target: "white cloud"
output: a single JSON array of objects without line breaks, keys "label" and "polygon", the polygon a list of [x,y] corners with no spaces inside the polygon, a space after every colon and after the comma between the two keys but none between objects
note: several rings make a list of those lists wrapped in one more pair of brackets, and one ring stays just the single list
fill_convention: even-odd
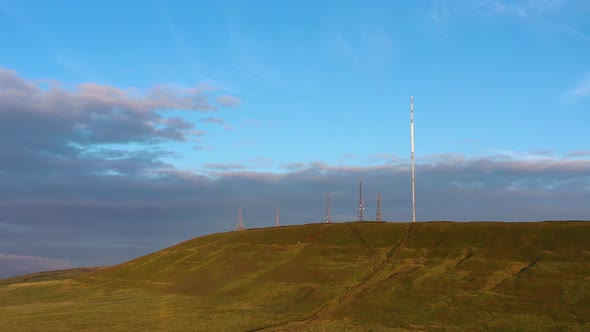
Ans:
[{"label": "white cloud", "polygon": [[590,97],[590,74],[587,74],[585,78],[581,81],[573,88],[565,93],[562,97],[562,100],[567,103],[572,103],[577,101],[583,98]]},{"label": "white cloud", "polygon": [[201,122],[208,123],[221,124],[225,124],[225,121],[223,119],[214,117],[207,117],[209,118],[204,118],[200,120]]},{"label": "white cloud", "polygon": [[562,2],[561,0],[535,0],[513,1],[492,0],[494,1],[482,1],[484,8],[494,13],[506,15],[514,15],[522,17],[526,17],[531,15],[538,14],[557,9],[561,6]]},{"label": "white cloud", "polygon": [[507,160],[533,161],[546,161],[554,159],[551,155],[551,151],[514,151],[498,149],[491,150],[495,153],[494,159]]},{"label": "white cloud", "polygon": [[567,154],[567,157],[573,158],[580,157],[590,157],[590,150],[580,150],[576,151],[573,151]]},{"label": "white cloud", "polygon": [[241,99],[237,97],[229,95],[218,95],[216,98],[217,102],[222,105],[228,107],[236,106],[240,105],[241,101]]},{"label": "white cloud", "polygon": [[563,0],[481,0],[477,1],[467,0],[443,0],[432,2],[430,17],[436,22],[456,16],[494,15],[501,16],[513,16],[523,18],[539,15],[559,9],[563,5]]},{"label": "white cloud", "polygon": [[367,69],[374,70],[379,70],[386,66],[390,63],[395,51],[393,43],[390,37],[387,33],[376,27],[364,27],[357,31],[353,31],[345,34],[339,30],[335,35],[332,42],[338,55],[349,61],[357,69],[363,70]]}]

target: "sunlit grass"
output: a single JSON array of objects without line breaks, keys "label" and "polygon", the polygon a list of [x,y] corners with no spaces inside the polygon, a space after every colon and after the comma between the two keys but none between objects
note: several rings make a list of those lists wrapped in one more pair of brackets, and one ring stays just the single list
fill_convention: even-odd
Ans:
[{"label": "sunlit grass", "polygon": [[590,331],[590,223],[570,223],[371,223],[319,224],[251,230],[200,237],[120,265],[95,271],[73,270],[24,276],[0,281],[0,331],[244,331],[267,327],[271,330],[292,329],[312,331],[350,331],[473,330],[524,331],[557,330]]}]

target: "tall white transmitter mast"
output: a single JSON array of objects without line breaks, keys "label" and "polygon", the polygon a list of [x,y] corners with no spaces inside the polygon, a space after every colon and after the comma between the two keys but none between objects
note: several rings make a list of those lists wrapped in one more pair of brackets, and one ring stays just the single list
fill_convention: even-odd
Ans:
[{"label": "tall white transmitter mast", "polygon": [[330,223],[331,222],[331,218],[330,201],[330,192],[327,192],[326,205],[326,223]]},{"label": "tall white transmitter mast", "polygon": [[412,184],[412,222],[416,222],[416,216],[415,193],[415,162],[414,139],[414,113],[413,100],[413,96],[410,96],[410,101],[411,121],[410,125],[411,129],[411,162]]}]

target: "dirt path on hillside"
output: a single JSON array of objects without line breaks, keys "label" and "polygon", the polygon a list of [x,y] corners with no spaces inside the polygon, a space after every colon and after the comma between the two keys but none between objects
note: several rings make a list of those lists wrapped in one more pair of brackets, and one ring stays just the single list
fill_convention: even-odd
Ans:
[{"label": "dirt path on hillside", "polygon": [[402,239],[386,253],[385,257],[377,257],[375,250],[370,246],[355,228],[351,224],[346,224],[350,229],[368,249],[371,253],[373,259],[378,259],[378,261],[368,273],[366,277],[358,284],[350,288],[345,292],[333,298],[317,310],[309,317],[305,319],[280,323],[250,330],[245,332],[266,331],[295,331],[303,329],[311,325],[315,324],[320,320],[333,313],[343,306],[352,302],[358,296],[373,286],[378,281],[378,277],[385,267],[390,263],[391,259],[399,254],[405,247],[415,230],[414,223],[409,225]]}]

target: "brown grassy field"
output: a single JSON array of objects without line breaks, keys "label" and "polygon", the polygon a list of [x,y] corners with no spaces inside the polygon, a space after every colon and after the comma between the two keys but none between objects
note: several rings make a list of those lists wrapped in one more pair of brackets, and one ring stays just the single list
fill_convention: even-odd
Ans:
[{"label": "brown grassy field", "polygon": [[417,223],[390,223],[361,222],[353,223],[315,224],[249,230],[202,236],[117,266],[92,270],[74,270],[25,276],[0,281],[0,331],[291,331],[483,331],[590,331],[590,222],[472,223],[439,222]]}]

